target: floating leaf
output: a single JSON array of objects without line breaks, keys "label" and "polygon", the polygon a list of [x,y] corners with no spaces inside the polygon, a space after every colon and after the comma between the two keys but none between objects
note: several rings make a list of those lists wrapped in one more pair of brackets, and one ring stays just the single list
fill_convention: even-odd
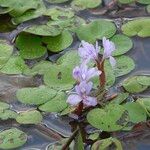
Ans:
[{"label": "floating leaf", "polygon": [[88,24],[82,25],[78,28],[76,30],[77,35],[80,40],[83,40],[87,42],[94,43],[96,40],[101,39],[104,37],[108,38],[112,37],[115,33],[116,32],[116,28],[114,24],[112,22],[104,20],[105,19],[98,19],[100,20],[95,20]]},{"label": "floating leaf", "polygon": [[114,144],[116,148],[116,150],[123,150],[121,143],[118,139],[110,137],[111,138],[108,138],[96,141],[92,146],[91,150],[106,150],[110,145]]},{"label": "floating leaf", "polygon": [[6,103],[2,102],[0,102],[0,111],[2,111],[8,109],[9,109],[10,105]]},{"label": "floating leaf", "polygon": [[150,117],[150,98],[148,97],[145,98],[139,98],[136,102],[140,104],[145,110]]},{"label": "floating leaf", "polygon": [[19,130],[16,128],[10,128],[12,129],[8,129],[0,132],[0,138],[1,140],[0,145],[0,149],[4,149],[6,150],[11,149],[15,149],[25,144],[27,140],[27,136],[23,131]]},{"label": "floating leaf", "polygon": [[72,76],[72,67],[69,67],[65,65],[53,65],[53,67],[51,67],[51,69],[45,74],[44,75],[44,83],[50,87],[58,90],[65,90],[70,89],[74,86],[73,85],[75,82]]},{"label": "floating leaf", "polygon": [[119,93],[116,98],[112,99],[113,100],[109,103],[114,104],[120,104],[128,98],[129,94],[130,93]]},{"label": "floating leaf", "polygon": [[135,36],[137,35],[141,37],[149,37],[150,35],[150,25],[149,27],[150,22],[150,18],[140,18],[142,19],[138,19],[136,20],[130,21],[122,26],[122,29],[123,33],[129,36]]},{"label": "floating leaf", "polygon": [[45,61],[43,60],[33,66],[30,72],[30,74],[38,74],[42,75],[46,73],[48,69],[49,70],[51,68],[52,64],[50,61]]},{"label": "floating leaf", "polygon": [[140,84],[137,80],[138,76],[134,76],[129,78],[125,80],[124,80],[122,84],[126,91],[130,92],[131,93],[137,93],[142,92],[148,88],[148,86]]},{"label": "floating leaf", "polygon": [[39,108],[41,111],[50,112],[60,112],[66,108],[67,106],[67,102],[66,104],[67,97],[65,93],[63,92],[59,92],[56,96],[49,101],[39,107]]},{"label": "floating leaf", "polygon": [[150,86],[150,76],[137,76],[137,79],[138,83],[142,84],[143,85]]},{"label": "floating leaf", "polygon": [[135,1],[136,0],[118,0],[120,3],[125,4],[131,3]]},{"label": "floating leaf", "polygon": [[59,26],[51,25],[32,25],[32,26],[24,30],[25,32],[37,35],[46,36],[56,36],[60,34],[62,30],[61,29]]},{"label": "floating leaf", "polygon": [[132,40],[128,37],[124,35],[120,34],[116,34],[118,35],[114,35],[111,39],[112,42],[114,42],[116,49],[113,53],[113,56],[116,56],[124,54],[129,51],[132,47],[133,45]]},{"label": "floating leaf", "polygon": [[[16,41],[16,45],[19,50],[20,50],[20,54],[22,58],[27,59],[33,59],[38,58],[42,56],[46,53],[46,48],[42,46],[41,38],[37,36],[28,34],[21,34],[17,37]],[[29,43],[31,44],[26,44]]]},{"label": "floating leaf", "polygon": [[10,58],[0,71],[1,72],[7,74],[22,74],[27,70],[29,69],[28,66],[27,66],[22,58],[18,56],[11,56]]},{"label": "floating leaf", "polygon": [[138,104],[139,103],[133,102],[129,102],[127,103],[124,105],[123,105],[126,110],[128,111],[129,117],[130,122],[134,123],[138,123],[144,121],[146,121],[147,117],[146,112],[143,107]]},{"label": "floating leaf", "polygon": [[45,0],[51,3],[63,3],[69,1],[67,0]]},{"label": "floating leaf", "polygon": [[128,120],[128,115],[127,111],[123,108],[123,106],[116,104],[112,104],[107,106],[103,109],[101,109],[97,108],[90,111],[87,115],[87,119],[90,124],[96,128],[100,129],[104,131],[115,131],[120,130],[127,124]]},{"label": "floating leaf", "polygon": [[52,20],[64,20],[72,18],[74,16],[74,12],[70,10],[72,9],[65,9],[60,7],[57,7],[48,9],[47,10],[44,14],[46,16],[50,16]]},{"label": "floating leaf", "polygon": [[[43,14],[46,10],[46,8],[43,1],[41,0],[37,0],[39,1],[35,0],[36,2],[37,7],[34,11],[34,9],[31,9],[25,12],[20,16],[12,18],[12,20],[13,24],[17,25],[18,24],[29,20],[37,18],[43,15]],[[25,2],[23,0],[21,1]],[[30,3],[29,0],[28,3]],[[15,3],[14,5],[16,5]]]},{"label": "floating leaf", "polygon": [[148,0],[138,0],[136,1],[142,4],[150,4],[150,1]]},{"label": "floating leaf", "polygon": [[93,140],[97,140],[99,137],[100,133],[99,132],[95,132],[95,133],[90,134],[88,138],[89,139]]},{"label": "floating leaf", "polygon": [[88,8],[94,8],[100,5],[102,2],[101,0],[73,0],[71,4],[72,8],[74,8],[76,10],[82,10]]},{"label": "floating leaf", "polygon": [[116,57],[116,65],[114,69],[115,76],[117,77],[122,76],[129,73],[130,72],[135,68],[135,64],[133,60],[134,59],[129,58],[131,57],[125,56],[119,56],[121,57]]},{"label": "floating leaf", "polygon": [[17,113],[14,111],[6,109],[7,110],[0,110],[0,118],[1,120],[14,119],[17,117]]},{"label": "floating leaf", "polygon": [[39,105],[44,103],[50,100],[56,95],[56,91],[45,86],[39,86],[41,87],[25,88],[19,89],[17,92],[17,99],[21,102],[26,104],[30,104]]},{"label": "floating leaf", "polygon": [[0,40],[0,55],[1,53],[0,58],[0,67],[1,69],[8,60],[12,54],[13,50],[13,46],[9,44],[8,43],[6,40]]},{"label": "floating leaf", "polygon": [[71,36],[70,32],[66,31],[63,31],[60,35],[53,37],[43,37],[43,42],[49,45],[47,45],[48,50],[52,51],[53,52],[58,52],[65,49],[71,45],[73,41],[72,34]]},{"label": "floating leaf", "polygon": [[16,121],[21,124],[39,124],[42,120],[43,118],[40,112],[36,110],[32,110],[28,111],[19,113],[20,114],[16,117]]}]

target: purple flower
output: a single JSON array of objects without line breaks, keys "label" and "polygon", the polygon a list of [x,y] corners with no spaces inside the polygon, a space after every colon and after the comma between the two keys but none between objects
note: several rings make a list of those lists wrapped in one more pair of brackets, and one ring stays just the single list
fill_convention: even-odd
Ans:
[{"label": "purple flower", "polygon": [[100,71],[95,67],[89,69],[87,65],[85,64],[81,64],[81,65],[74,68],[73,71],[73,75],[74,79],[75,79],[79,82],[83,81],[87,81],[87,82],[92,78],[96,76],[99,76],[101,73],[101,71]]},{"label": "purple flower", "polygon": [[81,46],[78,50],[79,55],[82,59],[83,61],[87,63],[88,61],[92,59],[93,60],[98,60],[98,56],[99,50],[98,44],[96,41],[96,46],[95,47],[91,44],[87,43],[89,42],[81,41]]},{"label": "purple flower", "polygon": [[110,41],[104,37],[103,38],[103,42],[102,40],[104,49],[103,57],[103,60],[109,58],[110,63],[112,66],[113,68],[116,64],[116,60],[115,60],[113,56],[112,58],[112,54],[115,49],[115,47],[114,43]]},{"label": "purple flower", "polygon": [[90,94],[93,84],[92,82],[85,83],[87,82],[83,81],[80,83],[80,84],[75,86],[75,94],[73,94],[69,95],[68,100],[67,98],[67,103],[68,103],[73,106],[79,105],[78,104],[82,101],[84,105],[85,106],[95,106],[97,105],[97,101],[95,97],[92,97],[88,95]]}]

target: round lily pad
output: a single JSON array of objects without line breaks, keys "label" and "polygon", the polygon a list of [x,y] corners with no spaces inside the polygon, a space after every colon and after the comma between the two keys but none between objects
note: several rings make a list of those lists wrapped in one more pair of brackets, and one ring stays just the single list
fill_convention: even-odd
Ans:
[{"label": "round lily pad", "polygon": [[12,54],[13,50],[13,46],[9,44],[8,43],[6,40],[0,40],[0,55],[1,53],[0,58],[0,68],[2,68],[6,62],[7,62],[9,58]]},{"label": "round lily pad", "polygon": [[90,23],[88,24],[84,24],[82,25],[78,28],[76,30],[77,35],[80,40],[83,40],[90,43],[94,43],[96,40],[101,39],[104,37],[108,38],[112,37],[115,33],[116,32],[116,28],[114,24],[112,22],[104,20],[105,19],[100,19],[98,20],[94,20]]},{"label": "round lily pad", "polygon": [[137,80],[137,77],[139,76],[134,76],[129,78],[125,80],[124,80],[122,84],[126,91],[130,92],[131,93],[137,93],[142,92],[148,88],[148,86],[140,84]]},{"label": "round lily pad", "polygon": [[19,113],[20,114],[16,117],[16,121],[21,124],[39,124],[41,122],[43,118],[40,112],[36,110],[29,110],[31,111],[27,111]]},{"label": "round lily pad", "polygon": [[45,0],[51,3],[63,3],[68,1],[70,0]]},{"label": "round lily pad", "polygon": [[15,149],[25,144],[27,140],[27,136],[23,131],[19,130],[16,128],[10,128],[12,129],[8,129],[0,132],[0,138],[1,140],[0,145],[0,149],[8,150],[9,149]]},{"label": "round lily pad", "polygon": [[123,33],[127,35],[128,36],[135,36],[137,35],[141,37],[149,37],[150,35],[150,25],[149,27],[150,22],[150,18],[143,18],[139,19],[136,19],[132,21],[130,21],[122,26],[122,29]]},{"label": "round lily pad", "polygon": [[82,10],[88,8],[94,8],[100,5],[102,2],[101,0],[73,0],[71,4],[72,8],[74,8],[76,10]]},{"label": "round lily pad", "polygon": [[128,114],[126,110],[125,110],[123,106],[115,104],[113,105],[109,105],[103,109],[101,109],[97,108],[90,111],[87,115],[87,119],[90,124],[96,128],[100,129],[104,131],[110,131],[108,132],[120,130],[127,124],[128,120]]},{"label": "round lily pad", "polygon": [[150,76],[137,76],[137,79],[138,83],[142,84],[143,85],[150,86]]},{"label": "round lily pad", "polygon": [[114,35],[111,39],[112,42],[114,42],[116,49],[113,53],[113,56],[116,56],[124,54],[130,50],[133,46],[133,44],[132,40],[128,37],[124,35],[120,34],[116,34],[118,35]]},{"label": "round lily pad", "polygon": [[43,42],[49,45],[47,45],[48,50],[52,51],[53,52],[57,52],[62,51],[62,50],[67,48],[68,47],[72,44],[73,40],[71,33],[67,31],[63,31],[60,35],[53,37],[43,37]]},{"label": "round lily pad", "polygon": [[126,110],[127,110],[129,114],[129,118],[130,122],[134,123],[138,123],[144,121],[146,121],[147,117],[146,112],[143,107],[139,104],[135,102],[130,102],[126,103],[125,105],[123,105]]},{"label": "round lily pad", "polygon": [[66,108],[67,106],[67,102],[66,104],[67,97],[65,93],[63,92],[58,92],[58,94],[53,98],[49,101],[39,107],[39,108],[41,111],[50,112],[60,112]]},{"label": "round lily pad", "polygon": [[129,58],[131,57],[125,56],[122,56],[114,58],[116,59],[116,65],[114,69],[115,75],[117,77],[122,76],[129,73],[135,68],[135,64],[133,60],[134,59]]},{"label": "round lily pad", "polygon": [[[29,34],[21,34],[17,37],[16,41],[16,45],[19,50],[20,50],[20,54],[22,58],[27,59],[33,59],[38,58],[42,56],[46,53],[46,48],[43,46],[42,45],[41,38],[37,36]],[[26,44],[29,43],[31,44]]]},{"label": "round lily pad", "polygon": [[7,74],[22,74],[27,70],[29,69],[28,66],[27,66],[22,58],[18,56],[11,56],[10,58],[0,71],[1,72]]},{"label": "round lily pad", "polygon": [[57,7],[48,9],[47,10],[44,14],[46,16],[50,16],[52,20],[64,20],[72,18],[74,16],[74,12],[70,9],[69,8],[67,9],[68,8],[65,9],[60,7]]},{"label": "round lily pad", "polygon": [[17,99],[21,102],[27,104],[39,105],[44,103],[50,100],[56,95],[56,91],[45,86],[41,86],[39,87],[23,88],[18,90],[17,93]]},{"label": "round lily pad", "polygon": [[28,28],[24,30],[25,32],[37,35],[44,36],[56,36],[60,34],[62,30],[59,26],[52,25],[48,24],[50,25],[46,24],[48,25],[33,25]]},{"label": "round lily pad", "polygon": [[75,81],[72,76],[72,67],[69,67],[65,65],[53,65],[53,67],[51,67],[51,68],[48,72],[44,74],[44,83],[48,86],[55,89],[60,90],[67,90],[72,88],[74,83],[75,83]]}]

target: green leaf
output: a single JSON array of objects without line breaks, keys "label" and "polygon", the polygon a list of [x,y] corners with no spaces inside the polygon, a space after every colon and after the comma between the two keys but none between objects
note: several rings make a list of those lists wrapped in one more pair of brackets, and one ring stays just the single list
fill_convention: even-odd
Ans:
[{"label": "green leaf", "polygon": [[59,52],[65,49],[71,45],[73,41],[72,34],[71,36],[70,32],[66,31],[63,31],[60,35],[53,37],[43,37],[43,42],[49,45],[47,45],[48,50],[52,51],[53,52]]},{"label": "green leaf", "polygon": [[15,119],[16,118],[18,114],[14,111],[6,109],[4,110],[0,110],[0,119],[2,120]]},{"label": "green leaf", "polygon": [[97,108],[90,111],[87,115],[87,119],[90,124],[96,128],[100,129],[104,131],[108,131],[108,132],[120,130],[127,124],[128,120],[128,114],[126,110],[125,110],[123,106],[116,104],[112,104],[107,106],[103,109],[101,109]]},{"label": "green leaf", "polygon": [[150,18],[142,18],[140,19],[136,19],[132,21],[130,21],[122,26],[122,29],[123,33],[129,36],[137,36],[135,35],[142,37],[149,37],[150,35],[150,25],[149,27],[150,22]]},{"label": "green leaf", "polygon": [[0,148],[6,150],[11,149],[15,149],[25,144],[27,140],[27,136],[23,131],[19,130],[16,128],[9,128],[11,129],[4,130],[0,132],[0,137],[1,141],[0,144]]},{"label": "green leaf", "polygon": [[128,4],[134,2],[136,0],[117,0],[122,4]]},{"label": "green leaf", "polygon": [[138,123],[144,121],[146,121],[147,117],[146,112],[142,106],[139,106],[141,105],[135,102],[129,102],[124,105],[122,106],[128,111],[129,115],[129,121],[133,123]]},{"label": "green leaf", "polygon": [[90,134],[88,138],[88,139],[93,140],[97,140],[99,137],[100,133],[99,132],[95,132],[95,133]]},{"label": "green leaf", "polygon": [[149,14],[150,12],[150,5],[147,5],[146,9]]},{"label": "green leaf", "polygon": [[87,8],[94,8],[100,5],[102,2],[101,0],[73,0],[71,4],[72,8],[78,11],[79,10],[83,10]]},{"label": "green leaf", "polygon": [[76,30],[77,35],[80,40],[83,40],[90,43],[94,43],[96,40],[101,39],[104,37],[108,38],[112,37],[115,33],[116,32],[116,28],[114,24],[112,22],[104,20],[105,19],[98,19],[100,20],[95,20],[88,24],[82,25],[78,28]]},{"label": "green leaf", "polygon": [[[42,47],[42,41],[40,40],[43,40],[39,37],[34,35],[26,34],[21,34],[17,37],[16,42],[16,47],[20,50],[20,54],[22,58],[27,59],[33,59],[38,58],[42,56],[46,53],[46,49],[43,45]],[[31,44],[26,44],[29,43]]]},{"label": "green leaf", "polygon": [[18,56],[11,56],[10,58],[0,71],[1,72],[7,74],[22,74],[27,70],[29,69],[28,66],[27,66],[22,58]]},{"label": "green leaf", "polygon": [[8,109],[9,109],[10,105],[6,103],[2,102],[0,102],[0,111],[2,111]]},{"label": "green leaf", "polygon": [[70,0],[45,0],[51,3],[57,3],[55,4],[59,3],[63,3],[68,1]]},{"label": "green leaf", "polygon": [[84,150],[84,145],[83,140],[81,134],[81,132],[79,131],[75,141],[75,148],[73,149],[78,150]]},{"label": "green leaf", "polygon": [[59,26],[53,25],[33,25],[31,26],[23,31],[25,31],[25,32],[37,35],[44,36],[56,36],[60,34],[62,30]]},{"label": "green leaf", "polygon": [[16,94],[18,100],[23,103],[28,104],[39,105],[44,103],[50,100],[56,95],[56,91],[45,86],[41,86],[39,87],[23,88],[18,90],[17,92],[17,96]]},{"label": "green leaf", "polygon": [[143,85],[150,86],[150,76],[137,76],[137,81],[138,83]]},{"label": "green leaf", "polygon": [[90,150],[106,150],[110,145],[114,144],[116,148],[116,150],[123,150],[121,143],[118,139],[110,137],[111,138],[108,138],[96,141],[92,146],[92,149]]},{"label": "green leaf", "polygon": [[47,11],[43,14],[46,16],[50,16],[52,20],[64,20],[69,19],[73,17],[74,17],[74,12],[70,10],[72,9],[67,8],[69,9],[65,9],[60,7],[55,7],[53,8],[47,9]]},{"label": "green leaf", "polygon": [[140,84],[137,80],[138,76],[135,76],[131,77],[123,81],[122,85],[125,89],[127,91],[130,93],[137,93],[142,92],[148,88],[148,86]]},{"label": "green leaf", "polygon": [[21,124],[37,124],[41,123],[41,122],[43,118],[40,112],[36,110],[29,110],[31,111],[27,111],[19,113],[20,114],[16,117],[16,121]]},{"label": "green leaf", "polygon": [[[67,90],[72,88],[74,83],[75,83],[75,82],[72,76],[72,67],[69,67],[65,65],[52,65],[54,66],[50,68],[52,69],[48,69],[50,70],[44,74],[44,83],[48,86],[55,89],[60,90]],[[67,65],[71,65],[71,66],[73,65],[69,64]]]},{"label": "green leaf", "polygon": [[66,99],[67,101],[67,95],[63,92],[58,92],[56,96],[44,104],[40,106],[39,105],[39,109],[42,111],[49,112],[60,112],[66,108],[67,106]]},{"label": "green leaf", "polygon": [[39,61],[41,62],[35,64],[32,68],[29,73],[32,74],[38,74],[42,75],[46,73],[48,69],[49,70],[52,66],[53,64],[49,61],[41,60],[43,61]]},{"label": "green leaf", "polygon": [[150,1],[148,0],[138,0],[136,1],[142,4],[150,4]]},{"label": "green leaf", "polygon": [[1,53],[0,58],[0,67],[1,69],[8,60],[12,54],[13,50],[13,46],[9,44],[8,43],[6,40],[0,40],[0,55]]},{"label": "green leaf", "polygon": [[109,102],[112,104],[120,104],[128,98],[129,94],[130,93],[119,93],[117,97],[111,100],[113,101]]},{"label": "green leaf", "polygon": [[135,64],[132,58],[131,58],[127,56],[123,56],[125,55],[118,57],[114,58],[116,59],[116,65],[114,69],[115,76],[117,77],[122,76],[129,73],[135,68]]},{"label": "green leaf", "polygon": [[[13,25],[14,23],[16,25],[29,20],[37,18],[43,15],[43,14],[46,10],[46,8],[43,1],[41,0],[37,0],[39,1],[35,0],[36,2],[37,7],[36,10],[32,9],[29,10],[25,12],[20,16],[12,18]],[[23,2],[25,1],[23,0],[22,0]],[[27,2],[30,3],[30,1]]]},{"label": "green leaf", "polygon": [[111,38],[112,43],[113,42],[114,42],[116,49],[113,53],[113,56],[116,56],[124,54],[130,50],[133,46],[132,40],[128,37],[124,35],[120,34],[117,34],[115,35]]}]

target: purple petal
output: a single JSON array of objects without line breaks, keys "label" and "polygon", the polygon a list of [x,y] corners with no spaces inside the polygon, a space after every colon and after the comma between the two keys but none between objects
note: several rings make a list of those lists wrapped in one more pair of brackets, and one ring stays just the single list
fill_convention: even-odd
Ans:
[{"label": "purple petal", "polygon": [[84,99],[83,100],[83,104],[86,106],[96,106],[97,105],[97,101],[95,97],[92,97],[88,96]]},{"label": "purple petal", "polygon": [[100,75],[101,74],[101,70],[100,72],[96,67],[94,68],[90,68],[87,73],[87,81],[88,81],[92,78]]},{"label": "purple petal", "polygon": [[66,102],[73,106],[75,106],[81,102],[82,100],[80,96],[75,94],[73,95],[69,95],[69,96]]},{"label": "purple petal", "polygon": [[79,67],[80,66],[76,66],[73,70],[73,74],[72,74],[74,79],[77,79],[75,80],[80,81],[81,77],[81,71]]},{"label": "purple petal", "polygon": [[115,61],[114,57],[110,56],[109,59],[110,63],[112,67],[115,67],[116,63],[116,59]]}]

